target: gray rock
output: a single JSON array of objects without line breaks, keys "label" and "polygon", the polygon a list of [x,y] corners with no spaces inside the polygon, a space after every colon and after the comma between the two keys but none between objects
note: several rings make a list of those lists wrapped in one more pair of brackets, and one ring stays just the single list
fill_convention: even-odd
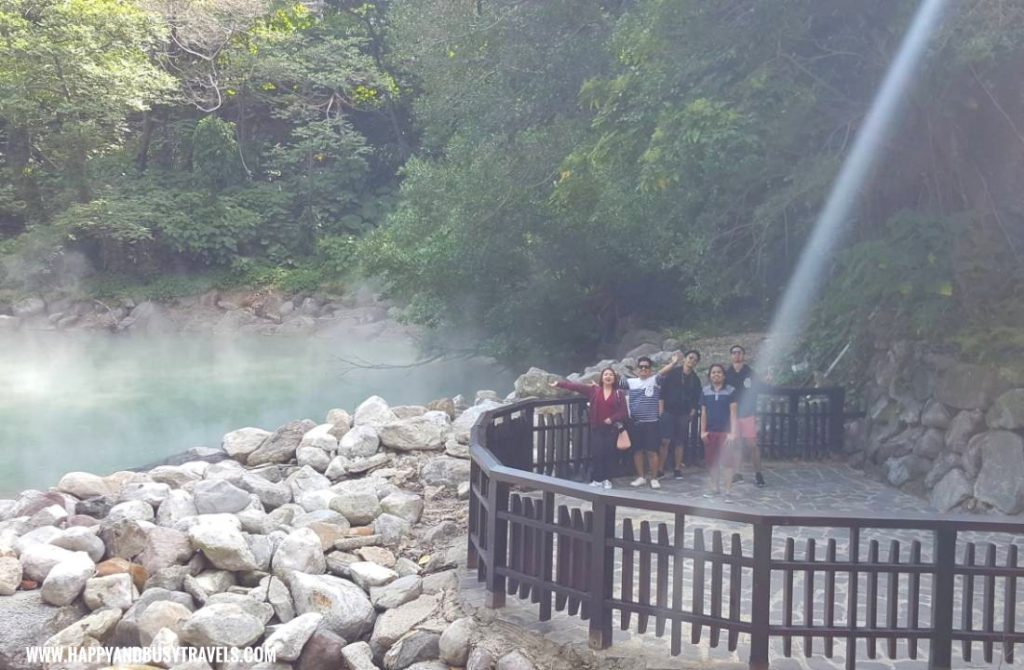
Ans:
[{"label": "gray rock", "polygon": [[116,502],[112,496],[99,496],[78,502],[75,506],[75,514],[84,515],[99,519],[104,519]]},{"label": "gray rock", "polygon": [[250,502],[250,493],[222,479],[198,481],[192,491],[192,493],[196,508],[199,514],[232,514],[240,511],[248,506]]},{"label": "gray rock", "polygon": [[148,573],[152,574],[163,568],[178,564],[186,563],[192,556],[194,552],[191,542],[186,534],[171,528],[156,526],[148,534],[146,540],[146,546],[137,559]]},{"label": "gray rock", "polygon": [[160,600],[150,603],[137,617],[136,622],[139,639],[142,646],[149,646],[155,637],[162,629],[171,631],[180,638],[183,623],[192,616],[192,609],[172,600]]},{"label": "gray rock", "polygon": [[391,410],[386,401],[378,396],[372,396],[364,401],[357,408],[353,416],[353,426],[356,427],[367,425],[372,426],[377,426],[396,421],[397,417]]},{"label": "gray rock", "polygon": [[194,548],[203,552],[212,565],[222,569],[232,571],[257,569],[258,564],[239,528],[239,521],[234,516],[225,514],[197,516],[198,521],[189,528],[188,535]]},{"label": "gray rock", "polygon": [[1015,388],[999,396],[989,409],[986,415],[986,424],[993,429],[1019,430],[1024,427],[1024,388]]},{"label": "gray rock", "polygon": [[381,511],[397,516],[406,520],[413,524],[418,522],[422,514],[424,506],[422,498],[418,495],[402,491],[396,491],[383,498],[380,502]]},{"label": "gray rock", "polygon": [[473,619],[465,617],[456,620],[449,625],[442,634],[439,641],[439,659],[450,665],[462,667],[467,664],[470,651],[470,644],[473,632]]},{"label": "gray rock", "polygon": [[0,666],[6,670],[37,670],[40,666],[34,663],[30,664],[26,656],[26,649],[30,646],[38,646],[62,630],[78,621],[88,614],[88,610],[79,602],[69,606],[56,608],[43,602],[39,590],[33,591],[20,591],[14,594],[0,599],[0,632]]},{"label": "gray rock", "polygon": [[290,422],[279,428],[262,442],[257,449],[251,452],[246,459],[246,463],[251,466],[273,463],[286,463],[293,458],[304,434],[316,426],[312,421],[304,420]]},{"label": "gray rock", "polygon": [[308,575],[294,571],[289,577],[289,585],[295,607],[296,613],[318,612],[324,615],[323,626],[346,639],[358,639],[373,628],[376,612],[364,591],[350,581],[329,575]]},{"label": "gray rock", "polygon": [[454,420],[452,424],[453,433],[456,439],[462,443],[469,443],[471,428],[482,414],[488,411],[502,406],[501,403],[490,401],[486,401],[467,409]]},{"label": "gray rock", "polygon": [[936,428],[929,428],[924,434],[914,447],[913,451],[915,455],[930,459],[934,459],[942,453],[945,447],[944,431]]},{"label": "gray rock", "polygon": [[960,469],[954,468],[948,471],[938,482],[931,491],[930,498],[932,506],[942,512],[948,512],[970,497],[973,489],[971,483]]},{"label": "gray rock", "polygon": [[513,650],[500,658],[497,663],[496,670],[537,670],[532,661],[521,652],[517,650]]},{"label": "gray rock", "polygon": [[272,575],[268,575],[261,579],[258,586],[252,588],[249,593],[249,597],[259,602],[264,602],[271,605],[279,621],[286,623],[295,617],[294,607],[290,593],[284,581]]},{"label": "gray rock", "polygon": [[352,418],[348,412],[343,409],[335,408],[328,411],[328,412],[324,421],[336,428],[343,428],[347,430],[352,427]]},{"label": "gray rock", "polygon": [[240,477],[231,479],[233,484],[250,493],[257,495],[264,506],[269,509],[275,509],[287,504],[293,500],[292,491],[287,485],[279,482],[272,482],[261,476],[250,473],[244,473]]},{"label": "gray rock", "polygon": [[213,594],[209,598],[206,604],[208,606],[214,604],[232,604],[237,606],[245,612],[259,620],[262,624],[266,625],[274,617],[274,608],[269,604],[249,597],[248,593],[242,593],[227,591],[219,593]]},{"label": "gray rock", "polygon": [[422,593],[422,578],[416,575],[405,575],[383,586],[370,588],[370,599],[376,609],[381,610],[392,609],[417,599]]},{"label": "gray rock", "polygon": [[390,647],[384,657],[384,667],[388,670],[404,670],[416,663],[436,659],[439,652],[439,633],[423,630],[412,630],[404,635]]},{"label": "gray rock", "polygon": [[460,482],[469,480],[471,466],[469,461],[444,456],[440,456],[424,463],[421,469],[421,479],[423,483],[432,486],[443,486],[454,491]]},{"label": "gray rock", "polygon": [[99,537],[103,541],[107,551],[105,556],[109,557],[133,558],[145,549],[148,531],[155,526],[147,522],[129,519],[125,519],[112,523],[106,519],[100,528]]},{"label": "gray rock", "polygon": [[370,523],[380,515],[382,509],[376,494],[357,491],[337,494],[330,503],[331,509],[343,515],[353,525],[365,525]]},{"label": "gray rock", "polygon": [[965,364],[958,364],[940,373],[935,392],[935,398],[946,405],[958,409],[964,410],[981,409],[987,406],[996,387],[996,376],[993,370],[985,367]]},{"label": "gray rock", "polygon": [[323,617],[319,612],[309,612],[293,619],[289,622],[277,627],[273,633],[267,637],[263,644],[263,648],[272,651],[278,660],[285,661],[294,661],[299,658],[305,645],[322,621]]},{"label": "gray rock", "polygon": [[948,428],[952,420],[952,415],[945,405],[934,400],[929,400],[926,404],[921,415],[921,424],[927,427],[944,430]]},{"label": "gray rock", "polygon": [[42,646],[49,647],[77,647],[97,646],[101,640],[105,641],[120,619],[122,613],[118,610],[108,608],[99,610],[70,625],[59,631],[44,642]]},{"label": "gray rock", "polygon": [[339,442],[338,455],[350,459],[354,459],[371,456],[377,453],[380,445],[380,439],[376,427],[371,425],[361,425],[353,428],[344,435]]},{"label": "gray rock", "polygon": [[291,491],[293,499],[298,501],[304,493],[331,488],[331,484],[330,480],[309,466],[303,466],[288,476],[284,483]]},{"label": "gray rock", "polygon": [[431,595],[421,597],[416,600],[386,611],[377,618],[370,641],[373,648],[381,650],[387,650],[404,635],[432,617],[436,616],[439,611],[439,601],[437,596]]},{"label": "gray rock", "polygon": [[456,415],[455,403],[449,398],[441,398],[432,401],[426,405],[427,411],[437,411],[444,412],[449,418],[449,420],[453,420]]},{"label": "gray rock", "polygon": [[9,596],[14,594],[21,584],[23,573],[21,562],[15,556],[0,556],[0,596]]},{"label": "gray rock", "polygon": [[130,482],[123,487],[121,498],[126,501],[131,500],[138,500],[146,503],[155,509],[166,499],[171,490],[170,486],[164,483],[150,482]]},{"label": "gray rock", "polygon": [[82,500],[98,496],[111,496],[116,492],[105,479],[97,475],[85,472],[71,472],[64,475],[57,484],[57,490],[70,494]]},{"label": "gray rock", "polygon": [[111,607],[126,611],[139,596],[130,576],[127,572],[100,577],[94,577],[87,580],[84,590],[83,599],[85,603],[92,611],[104,607]]},{"label": "gray rock", "polygon": [[[374,530],[375,534],[379,536],[382,543],[386,545],[391,546],[399,544],[403,539],[411,534],[411,524],[406,520],[391,514],[383,513],[373,521]],[[335,547],[342,548],[337,543]]]},{"label": "gray rock", "polygon": [[446,591],[453,591],[458,589],[458,578],[454,570],[449,569],[426,575],[423,579],[423,594],[437,594]]},{"label": "gray rock", "polygon": [[180,489],[190,483],[201,479],[200,475],[179,465],[160,465],[148,471],[149,476],[154,482],[166,484],[173,490]]},{"label": "gray rock", "polygon": [[330,431],[335,427],[330,422],[318,425],[306,432],[300,441],[299,448],[310,447],[315,447],[326,453],[336,451],[338,447],[338,438],[333,435]]},{"label": "gray rock", "polygon": [[27,548],[33,545],[40,544],[51,544],[54,539],[58,538],[62,535],[63,531],[55,527],[43,526],[26,532],[17,538],[13,543],[13,548],[16,554],[20,555],[24,553]]},{"label": "gray rock", "polygon": [[296,451],[296,461],[299,466],[308,466],[321,473],[325,472],[331,463],[332,458],[330,453],[318,447],[312,446],[300,446]]},{"label": "gray rock", "polygon": [[440,450],[444,448],[445,439],[448,429],[427,417],[421,416],[415,416],[410,418],[382,424],[376,429],[381,443],[387,448],[399,451],[432,450]]},{"label": "gray rock", "polygon": [[379,670],[373,661],[373,651],[369,644],[365,642],[358,642],[345,646],[341,651],[342,657],[350,670]]},{"label": "gray rock", "polygon": [[124,520],[142,521],[151,522],[155,520],[155,514],[153,506],[143,501],[137,500],[131,500],[114,505],[110,510],[105,519],[109,522],[114,522]]},{"label": "gray rock", "polygon": [[[558,380],[559,376],[536,367],[531,367],[528,371],[519,376],[514,383],[514,390],[516,398],[526,398],[530,397],[541,398],[552,398],[567,395],[564,390],[550,387],[550,382]],[[497,403],[500,399],[495,397],[483,398],[478,397],[476,401],[486,400]]]},{"label": "gray rock", "polygon": [[287,577],[290,572],[294,570],[310,574],[322,574],[326,572],[326,564],[323,550],[319,536],[311,528],[301,528],[291,533],[281,542],[273,556],[272,563],[272,569],[274,574],[283,579]]},{"label": "gray rock", "polygon": [[44,601],[58,607],[71,604],[84,590],[87,582],[95,573],[95,563],[85,552],[75,551],[70,556],[53,567],[49,572],[41,587],[41,594]]},{"label": "gray rock", "polygon": [[490,651],[483,647],[477,646],[471,651],[466,665],[466,670],[494,670],[495,666],[495,659]]},{"label": "gray rock", "polygon": [[372,562],[366,561],[357,561],[348,566],[351,580],[369,593],[372,587],[380,587],[398,578],[397,573],[390,569]]},{"label": "gray rock", "polygon": [[958,454],[952,453],[945,453],[936,459],[924,480],[925,486],[930,489],[934,487],[950,470],[961,466],[961,458]]},{"label": "gray rock", "polygon": [[85,552],[94,563],[102,559],[106,549],[102,541],[97,535],[98,528],[91,528],[79,526],[75,526],[65,529],[61,535],[53,539],[50,543],[68,550]]},{"label": "gray rock", "polygon": [[75,553],[50,544],[31,544],[22,551],[20,559],[25,577],[38,582],[43,582],[51,570],[60,563],[72,558]]},{"label": "gray rock", "polygon": [[219,603],[210,605],[194,612],[188,620],[182,624],[180,637],[183,641],[195,646],[210,646],[243,647],[250,646],[260,638],[264,631],[264,625],[256,618],[244,611],[236,605],[227,603]]},{"label": "gray rock", "polygon": [[317,629],[306,643],[298,660],[294,666],[295,670],[348,670],[351,666],[342,662],[343,657],[343,650],[347,643],[343,638],[330,631],[321,627]]},{"label": "gray rock", "polygon": [[984,428],[983,413],[977,410],[966,410],[960,412],[954,417],[946,434],[946,445],[948,449],[958,452],[963,452],[971,438]]},{"label": "gray rock", "polygon": [[992,505],[1006,514],[1016,514],[1024,509],[1024,437],[1008,431],[990,431],[973,437],[968,449],[976,447],[981,453],[982,466],[974,485],[974,497],[978,500]]}]

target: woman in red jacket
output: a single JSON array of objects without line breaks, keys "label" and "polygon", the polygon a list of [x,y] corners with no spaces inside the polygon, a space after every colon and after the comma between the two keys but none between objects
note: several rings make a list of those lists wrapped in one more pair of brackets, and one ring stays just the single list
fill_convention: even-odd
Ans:
[{"label": "woman in red jacket", "polygon": [[618,375],[611,367],[601,370],[601,385],[589,384],[581,384],[565,381],[553,382],[549,385],[576,392],[587,397],[589,404],[589,417],[592,459],[592,477],[591,486],[603,486],[607,489],[613,487],[610,478],[612,466],[616,457],[616,441],[623,424],[628,415],[627,401],[624,393],[618,389]]}]

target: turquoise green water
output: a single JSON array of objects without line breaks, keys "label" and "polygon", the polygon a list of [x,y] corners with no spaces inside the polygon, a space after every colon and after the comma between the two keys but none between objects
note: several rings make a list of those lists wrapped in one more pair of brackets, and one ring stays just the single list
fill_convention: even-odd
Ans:
[{"label": "turquoise green water", "polygon": [[511,388],[513,375],[486,361],[441,361],[405,370],[350,370],[338,357],[396,364],[416,361],[419,355],[408,341],[347,342],[343,339],[191,336],[115,336],[79,333],[36,332],[4,336],[0,341],[0,497],[27,488],[45,488],[55,484],[64,472],[81,470],[102,474],[128,467],[143,465],[195,446],[219,446],[223,433],[248,425],[271,430],[290,420],[308,418],[321,423],[330,407],[352,409],[365,398],[376,393],[392,404],[423,404],[437,397],[491,388],[504,395]]}]

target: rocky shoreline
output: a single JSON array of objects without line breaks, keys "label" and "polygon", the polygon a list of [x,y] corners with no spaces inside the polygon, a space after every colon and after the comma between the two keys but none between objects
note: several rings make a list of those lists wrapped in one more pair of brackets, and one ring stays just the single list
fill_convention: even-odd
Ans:
[{"label": "rocky shoreline", "polygon": [[399,309],[364,286],[343,296],[324,295],[307,292],[287,294],[272,289],[247,291],[210,291],[201,295],[182,297],[160,302],[149,300],[139,302],[129,299],[114,301],[84,298],[30,296],[8,303],[0,302],[0,332],[35,331],[91,331],[152,334],[183,333],[248,333],[262,335],[298,335],[342,331],[352,337],[408,336],[415,330],[398,322]]},{"label": "rocky shoreline", "polygon": [[[217,668],[372,668],[430,670],[452,667],[525,669],[534,665],[519,651],[474,643],[478,625],[459,605],[455,567],[464,557],[469,428],[493,399],[468,408],[446,398],[426,406],[392,406],[372,396],[352,413],[333,409],[322,424],[297,420],[272,431],[245,427],[224,435],[222,450],[199,450],[186,462],[101,476],[82,472],[67,473],[50,491],[30,490],[0,504],[0,666],[11,669],[34,667],[25,656],[28,645],[84,649],[97,646],[158,647],[262,647],[276,651],[276,665],[221,663]],[[180,670],[212,666],[194,663],[174,666]],[[105,667],[62,664],[47,667]]]}]

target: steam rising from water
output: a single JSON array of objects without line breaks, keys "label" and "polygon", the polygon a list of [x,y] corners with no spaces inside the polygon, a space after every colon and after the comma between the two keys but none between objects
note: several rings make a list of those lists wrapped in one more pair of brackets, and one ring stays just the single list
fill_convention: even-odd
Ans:
[{"label": "steam rising from water", "polygon": [[895,126],[902,105],[909,97],[909,92],[929,39],[934,33],[947,9],[948,0],[923,0],[912,21],[895,59],[890,67],[820,215],[773,319],[765,348],[759,358],[758,367],[765,370],[777,368],[790,352],[801,332],[809,310],[819,293],[825,269],[850,217],[854,204],[870,173],[882,153],[883,145]]},{"label": "steam rising from water", "polygon": [[91,333],[27,332],[0,338],[0,498],[26,488],[51,487],[65,471],[83,470],[99,474],[144,465],[195,446],[218,446],[223,433],[249,425],[271,430],[291,420],[309,418],[320,424],[329,408],[339,407],[351,410],[368,395],[380,395],[393,404],[422,404],[434,398],[490,388],[503,394],[511,388],[511,374],[484,360],[437,361],[421,367],[392,370],[355,370],[343,375],[345,366],[337,357],[395,364],[414,362],[419,356],[413,344],[403,337],[356,340],[350,338],[283,338],[201,335],[116,337]]}]

